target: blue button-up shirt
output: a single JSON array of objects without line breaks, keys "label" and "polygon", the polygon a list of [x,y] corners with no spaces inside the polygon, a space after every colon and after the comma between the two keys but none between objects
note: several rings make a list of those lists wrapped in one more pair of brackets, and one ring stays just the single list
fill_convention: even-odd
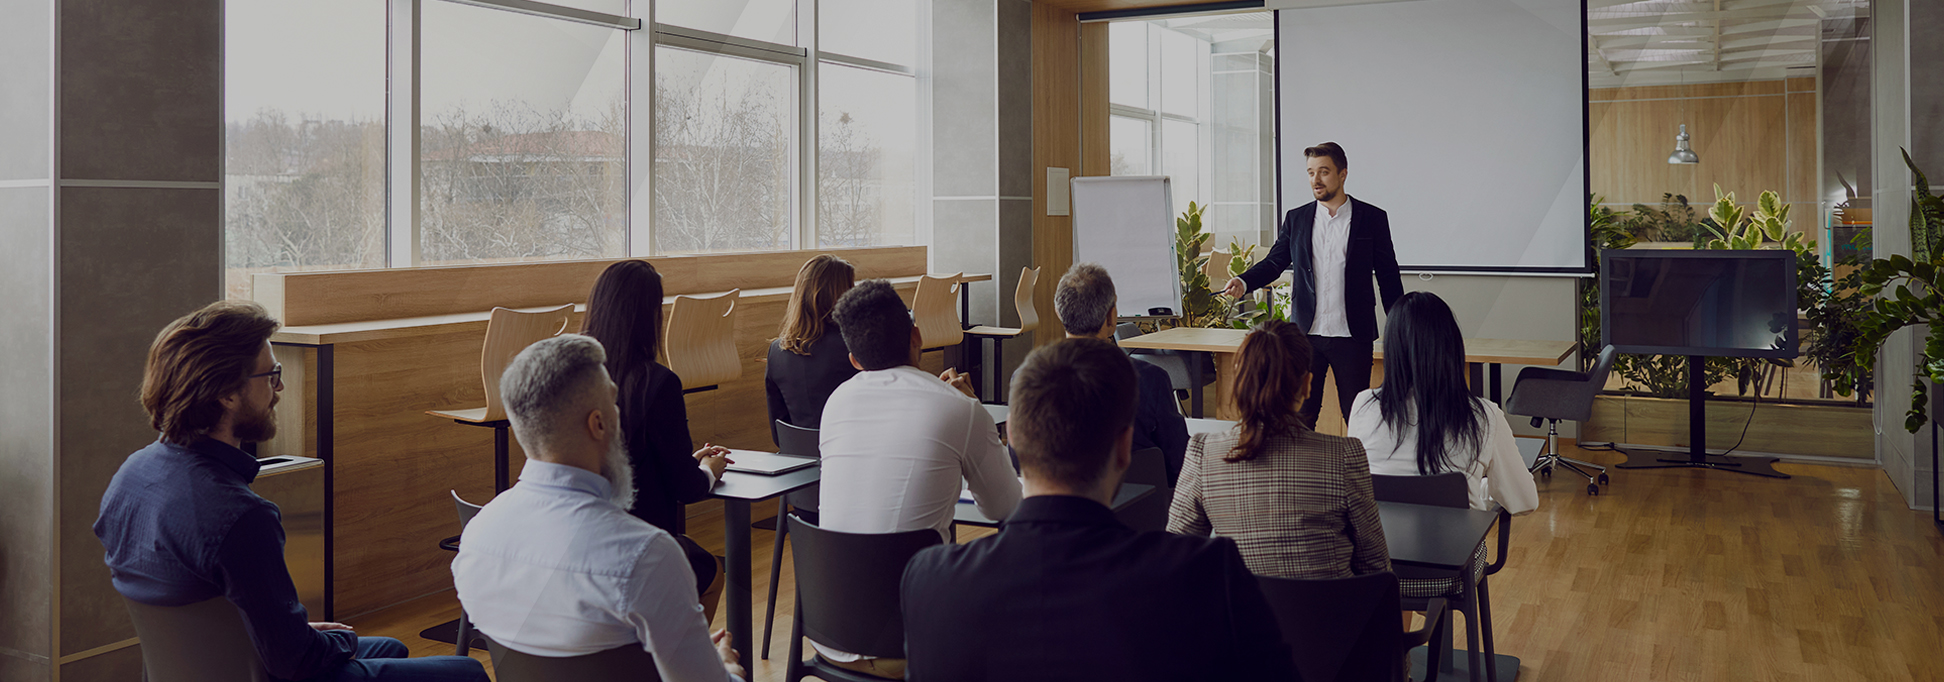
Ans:
[{"label": "blue button-up shirt", "polygon": [[255,458],[230,445],[206,437],[186,446],[158,441],[129,456],[110,483],[93,530],[103,544],[115,589],[127,599],[158,606],[181,606],[223,596],[236,605],[269,674],[285,680],[310,679],[351,659],[358,639],[351,631],[318,632],[310,627],[284,561],[284,537],[278,508],[248,488],[260,469]]}]

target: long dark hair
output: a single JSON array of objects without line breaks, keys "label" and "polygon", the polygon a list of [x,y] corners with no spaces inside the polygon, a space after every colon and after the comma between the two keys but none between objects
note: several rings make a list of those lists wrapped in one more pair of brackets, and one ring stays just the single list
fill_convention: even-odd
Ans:
[{"label": "long dark hair", "polygon": [[629,380],[646,371],[650,364],[657,361],[662,329],[663,286],[661,277],[652,265],[642,260],[624,260],[609,266],[598,279],[590,294],[581,333],[599,340],[607,352],[606,366],[615,383],[625,385]]},{"label": "long dark hair", "polygon": [[1417,467],[1422,476],[1448,471],[1463,471],[1471,461],[1457,461],[1452,452],[1469,452],[1475,460],[1482,445],[1484,410],[1467,386],[1463,336],[1449,306],[1436,295],[1426,292],[1405,293],[1390,309],[1384,337],[1384,381],[1375,393],[1383,421],[1400,437],[1415,418]]},{"label": "long dark hair", "polygon": [[1223,460],[1230,462],[1252,460],[1265,449],[1268,439],[1277,436],[1295,436],[1307,431],[1299,416],[1299,407],[1308,389],[1313,349],[1299,325],[1281,321],[1271,321],[1256,328],[1245,337],[1233,360],[1236,377],[1232,397],[1240,415],[1240,437],[1237,445]]},{"label": "long dark hair", "polygon": [[779,339],[784,350],[801,355],[808,355],[812,344],[831,331],[830,315],[838,299],[854,285],[855,270],[852,264],[842,258],[828,254],[820,254],[807,261],[797,275],[792,295],[785,312]]}]

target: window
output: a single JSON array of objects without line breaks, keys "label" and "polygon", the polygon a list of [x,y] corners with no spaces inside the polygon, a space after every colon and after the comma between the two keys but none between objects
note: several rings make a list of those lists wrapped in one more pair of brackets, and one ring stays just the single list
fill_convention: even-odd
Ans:
[{"label": "window", "polygon": [[[254,273],[382,267],[385,262],[385,4],[378,0],[286,0],[278,2],[236,2],[226,4],[225,219],[225,292],[229,297],[249,297]],[[304,26],[314,30],[290,31],[289,26]]]},{"label": "window", "polygon": [[420,174],[420,246],[423,265],[577,258],[626,256],[625,175],[626,134],[624,30],[435,0],[422,6]]},{"label": "window", "polygon": [[922,137],[920,62],[930,5],[920,0],[230,0],[226,6],[226,291],[231,297],[249,297],[253,273],[270,272],[918,243],[924,234],[921,167],[928,152]]},{"label": "window", "polygon": [[1211,245],[1226,248],[1231,241],[1258,245],[1272,238],[1276,222],[1274,191],[1273,22],[1271,13],[1255,12],[1112,23],[1108,30],[1111,172],[1115,175],[1169,175],[1175,209],[1184,212],[1190,200],[1208,207],[1203,224],[1214,235]]}]

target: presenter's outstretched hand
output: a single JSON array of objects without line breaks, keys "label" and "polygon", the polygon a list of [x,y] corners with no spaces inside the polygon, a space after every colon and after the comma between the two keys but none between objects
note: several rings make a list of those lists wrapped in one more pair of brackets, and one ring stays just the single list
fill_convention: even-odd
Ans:
[{"label": "presenter's outstretched hand", "polygon": [[1234,277],[1229,280],[1224,288],[1223,293],[1234,299],[1239,299],[1245,296],[1248,291],[1248,286],[1240,277]]}]

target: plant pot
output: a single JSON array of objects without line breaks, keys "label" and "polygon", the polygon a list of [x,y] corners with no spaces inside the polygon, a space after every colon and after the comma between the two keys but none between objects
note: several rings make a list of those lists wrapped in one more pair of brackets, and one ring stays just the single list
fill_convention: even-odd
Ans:
[{"label": "plant pot", "polygon": [[[1875,459],[1872,409],[1864,407],[1782,403],[1757,403],[1743,400],[1710,400],[1705,404],[1707,448],[1726,449],[1741,441],[1737,453],[1827,457],[1871,461]],[[1595,399],[1592,418],[1580,426],[1579,441],[1685,448],[1689,446],[1689,406],[1686,400],[1602,394]]]}]

